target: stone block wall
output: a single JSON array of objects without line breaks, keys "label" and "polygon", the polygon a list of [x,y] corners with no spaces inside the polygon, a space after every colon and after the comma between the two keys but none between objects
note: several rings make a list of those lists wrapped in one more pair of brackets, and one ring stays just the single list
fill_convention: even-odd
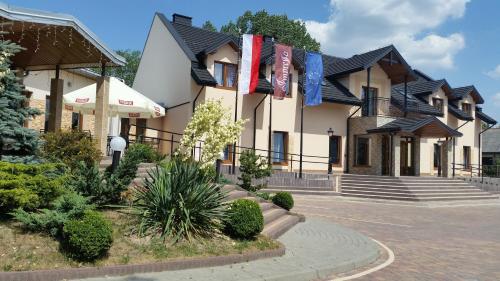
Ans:
[{"label": "stone block wall", "polygon": [[[374,116],[372,117],[364,117],[354,118],[350,120],[349,153],[350,156],[349,161],[349,172],[355,174],[378,175],[382,175],[382,135],[378,134],[367,134],[367,130],[379,127],[394,120],[394,117],[386,117]],[[362,136],[370,138],[369,151],[369,166],[359,166],[355,165],[355,143],[356,136]]]},{"label": "stone block wall", "polygon": [[486,177],[482,178],[478,177],[457,177],[485,191],[496,194],[500,194],[500,178],[496,178]]}]

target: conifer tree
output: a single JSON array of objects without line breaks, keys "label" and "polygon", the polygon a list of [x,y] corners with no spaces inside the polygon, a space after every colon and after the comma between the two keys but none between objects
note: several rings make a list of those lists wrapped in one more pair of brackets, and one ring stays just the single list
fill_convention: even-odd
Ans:
[{"label": "conifer tree", "polygon": [[36,157],[37,151],[40,145],[40,140],[36,131],[32,129],[24,128],[25,121],[40,114],[39,110],[32,108],[26,106],[27,99],[22,93],[23,87],[20,83],[15,71],[11,69],[11,57],[22,50],[22,47],[9,40],[6,41],[0,40],[0,156],[2,161],[21,162],[32,162]]}]

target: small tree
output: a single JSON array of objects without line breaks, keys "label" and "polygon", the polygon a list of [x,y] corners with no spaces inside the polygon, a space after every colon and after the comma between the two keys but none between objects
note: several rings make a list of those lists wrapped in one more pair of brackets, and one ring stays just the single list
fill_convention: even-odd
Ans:
[{"label": "small tree", "polygon": [[221,101],[208,101],[197,106],[196,110],[187,126],[185,130],[178,149],[175,154],[182,158],[187,159],[191,157],[191,153],[198,141],[204,141],[201,159],[202,168],[205,168],[213,164],[219,156],[221,152],[227,144],[234,143],[239,137],[243,129],[243,125],[248,120],[239,120],[233,123],[229,110],[224,108]]},{"label": "small tree", "polygon": [[202,26],[203,29],[214,32],[217,32],[217,30],[213,23],[212,22],[207,20]]},{"label": "small tree", "polygon": [[23,127],[26,120],[40,114],[39,110],[26,106],[27,99],[22,93],[23,89],[15,72],[11,68],[11,62],[10,58],[23,49],[20,46],[10,41],[0,41],[0,139],[0,159],[15,162],[28,162],[32,161],[38,150],[41,142],[40,142],[37,131]]},{"label": "small tree", "polygon": [[271,168],[266,158],[256,154],[254,150],[247,149],[243,152],[240,157],[240,165],[239,169],[241,173],[241,176],[237,178],[241,181],[240,186],[245,189],[249,191],[255,192],[261,188],[261,186],[256,186],[252,185],[252,180],[267,177],[271,175]]}]

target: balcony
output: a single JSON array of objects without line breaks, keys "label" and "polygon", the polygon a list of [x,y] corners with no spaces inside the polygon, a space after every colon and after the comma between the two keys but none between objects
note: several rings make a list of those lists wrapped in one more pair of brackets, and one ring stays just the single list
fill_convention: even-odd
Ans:
[{"label": "balcony", "polygon": [[378,97],[374,98],[366,98],[362,100],[361,115],[362,117],[381,116],[393,116],[395,115],[390,113],[392,112],[393,113],[397,110],[392,109],[391,100],[390,98],[382,98]]},{"label": "balcony", "polygon": [[362,100],[361,116],[364,117],[380,116],[389,117],[403,117],[404,115],[405,107],[407,112],[427,115],[442,116],[443,113],[438,109],[427,103],[410,96],[409,95],[405,105],[404,95],[393,94],[391,98],[380,97],[368,98]]}]

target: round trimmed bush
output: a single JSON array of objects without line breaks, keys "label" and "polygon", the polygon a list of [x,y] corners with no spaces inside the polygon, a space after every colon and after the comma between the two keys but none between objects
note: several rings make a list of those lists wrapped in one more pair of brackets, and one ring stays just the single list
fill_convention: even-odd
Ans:
[{"label": "round trimmed bush", "polygon": [[83,261],[93,261],[105,255],[111,246],[112,242],[112,231],[111,224],[99,213],[95,211],[86,211],[81,219],[68,220],[65,224],[63,230],[63,240],[66,250],[72,258]]},{"label": "round trimmed bush", "polygon": [[238,199],[233,202],[230,206],[228,213],[228,217],[226,221],[225,228],[226,233],[231,236],[235,238],[248,239],[252,238],[259,234],[263,230],[264,224],[264,218],[261,210],[259,205],[255,202],[250,200],[244,199]]},{"label": "round trimmed bush", "polygon": [[277,192],[272,198],[272,202],[276,205],[287,210],[288,210],[292,209],[294,205],[294,201],[292,195],[288,192]]}]

